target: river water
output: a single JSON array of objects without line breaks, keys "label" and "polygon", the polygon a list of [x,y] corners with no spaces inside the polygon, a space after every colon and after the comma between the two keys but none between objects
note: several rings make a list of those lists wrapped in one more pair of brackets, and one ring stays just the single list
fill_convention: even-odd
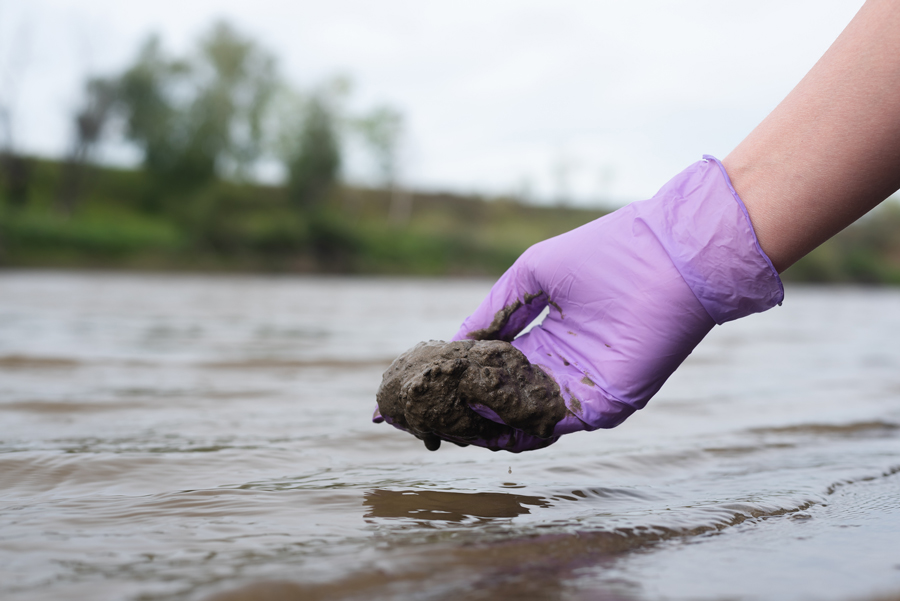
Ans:
[{"label": "river water", "polygon": [[573,434],[544,450],[516,455],[448,445],[431,454],[414,438],[370,419],[381,374],[394,356],[423,339],[448,338],[489,289],[489,281],[120,274],[10,271],[0,273],[0,599],[13,600],[460,599],[866,599],[900,592],[900,290],[788,288],[785,306],[715,329],[647,407],[615,430]]}]

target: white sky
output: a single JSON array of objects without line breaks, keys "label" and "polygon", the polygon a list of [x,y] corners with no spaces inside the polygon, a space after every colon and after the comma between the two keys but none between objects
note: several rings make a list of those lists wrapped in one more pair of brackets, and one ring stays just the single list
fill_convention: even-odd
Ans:
[{"label": "white sky", "polygon": [[283,73],[298,86],[311,86],[339,72],[353,79],[355,107],[390,103],[404,112],[408,126],[403,178],[408,184],[423,188],[499,194],[525,191],[538,200],[568,195],[580,204],[597,204],[599,198],[619,204],[652,195],[669,178],[706,152],[723,158],[798,82],[863,4],[862,0],[773,0],[698,2],[655,0],[376,0],[285,1],[265,0],[155,0],[146,3],[115,0],[0,0],[0,99],[13,102],[15,139],[21,149],[45,155],[62,155],[68,141],[70,122],[85,74],[113,74],[133,58],[139,43],[149,32],[159,32],[170,49],[181,53],[217,18],[223,17],[277,54]]}]

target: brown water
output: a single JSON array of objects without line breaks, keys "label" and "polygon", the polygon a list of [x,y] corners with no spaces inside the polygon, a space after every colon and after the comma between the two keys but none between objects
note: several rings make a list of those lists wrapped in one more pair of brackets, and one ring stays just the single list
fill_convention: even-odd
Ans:
[{"label": "brown water", "polygon": [[650,405],[614,431],[573,434],[546,450],[516,455],[448,445],[431,454],[412,436],[369,422],[381,373],[393,357],[422,339],[448,337],[488,290],[488,281],[170,276],[0,272],[0,599],[250,599],[356,599],[855,599],[900,591],[900,291],[789,289],[784,307],[715,330]]}]

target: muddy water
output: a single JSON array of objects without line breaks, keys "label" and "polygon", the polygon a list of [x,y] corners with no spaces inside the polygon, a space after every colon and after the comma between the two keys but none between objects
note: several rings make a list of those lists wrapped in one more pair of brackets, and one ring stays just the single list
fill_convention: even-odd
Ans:
[{"label": "muddy water", "polygon": [[574,434],[543,451],[514,455],[448,445],[431,454],[414,438],[369,421],[380,376],[392,358],[420,340],[448,337],[487,291],[486,281],[446,281],[118,275],[9,272],[0,274],[0,595],[1,599],[495,599],[863,599],[900,590],[900,291],[789,289],[784,307],[715,330],[649,406],[614,431]]}]

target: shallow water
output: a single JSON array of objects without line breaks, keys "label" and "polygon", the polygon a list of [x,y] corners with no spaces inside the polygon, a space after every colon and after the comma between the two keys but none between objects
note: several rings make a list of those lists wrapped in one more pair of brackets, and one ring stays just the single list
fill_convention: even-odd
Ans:
[{"label": "shallow water", "polygon": [[282,599],[727,599],[850,600],[900,590],[900,290],[789,289],[784,307],[716,329],[649,405],[616,430],[574,434],[545,450],[517,455],[451,446],[430,454],[417,439],[369,421],[380,376],[393,357],[422,339],[449,337],[490,288],[487,281],[454,280],[226,277],[25,272],[0,272],[0,598],[8,600],[77,598],[106,599]]}]

